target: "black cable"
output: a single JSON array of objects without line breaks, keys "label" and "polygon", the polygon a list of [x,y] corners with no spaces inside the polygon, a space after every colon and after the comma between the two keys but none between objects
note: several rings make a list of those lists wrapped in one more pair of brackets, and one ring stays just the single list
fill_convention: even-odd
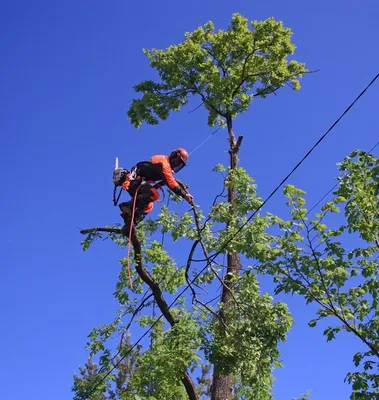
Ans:
[{"label": "black cable", "polygon": [[[307,211],[306,216],[310,214],[327,196],[337,187],[340,185],[340,182],[337,182],[324,196]],[[368,154],[371,154],[374,149],[379,146],[379,142],[377,142],[368,152]],[[347,176],[349,174],[347,173],[345,174],[343,174],[341,178],[343,178]]]},{"label": "black cable", "polygon": [[[291,171],[279,184],[271,193],[266,199],[240,227],[221,247],[218,251],[211,255],[210,254],[210,259],[213,261],[225,248],[242,230],[251,220],[258,212],[274,195],[280,188],[288,179],[299,167],[305,160],[313,151],[325,138],[329,133],[339,122],[350,110],[353,106],[363,95],[368,89],[376,80],[379,76],[379,74],[377,74],[361,93],[357,97],[342,114],[331,126],[304,156]],[[207,261],[206,259],[196,260],[197,261]]]},{"label": "black cable", "polygon": [[[168,307],[170,309],[195,280],[202,274],[211,263],[225,248],[241,231],[247,224],[257,213],[274,195],[279,189],[313,151],[324,139],[329,133],[350,110],[376,80],[379,76],[379,74],[377,74],[368,85],[357,97],[335,122],[331,126],[297,164],[291,171],[277,186],[259,207],[246,221],[221,247],[217,252],[210,256],[208,260],[197,260],[200,261],[207,261],[207,263],[204,267],[180,293],[176,297]],[[131,352],[153,328],[163,316],[162,313],[153,323],[150,327],[120,359],[90,392],[86,397],[81,397],[82,400],[90,398],[89,397],[112,372]]]}]

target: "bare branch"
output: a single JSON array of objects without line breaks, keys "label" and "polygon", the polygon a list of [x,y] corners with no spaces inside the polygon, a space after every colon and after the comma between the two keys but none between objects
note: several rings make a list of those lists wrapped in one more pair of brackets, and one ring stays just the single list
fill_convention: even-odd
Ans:
[{"label": "bare branch", "polygon": [[185,274],[185,278],[188,285],[192,293],[194,298],[196,297],[196,293],[195,290],[194,290],[189,277],[189,271],[192,261],[194,252],[196,248],[200,241],[196,239],[192,246],[189,254],[186,266]]},{"label": "bare branch", "polygon": [[94,227],[96,228],[91,228],[80,230],[80,233],[84,235],[85,234],[87,234],[97,232],[101,232],[112,233],[121,234],[121,230],[120,228],[102,227]]},{"label": "bare branch", "polygon": [[239,136],[235,145],[234,146],[233,150],[236,154],[239,150],[243,139],[243,136]]}]

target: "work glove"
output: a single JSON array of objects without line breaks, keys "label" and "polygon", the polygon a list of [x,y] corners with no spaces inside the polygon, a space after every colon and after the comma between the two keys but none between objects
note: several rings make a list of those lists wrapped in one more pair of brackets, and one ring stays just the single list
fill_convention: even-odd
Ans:
[{"label": "work glove", "polygon": [[185,197],[185,199],[190,205],[194,205],[193,199],[194,200],[192,195],[189,193],[187,193]]},{"label": "work glove", "polygon": [[124,190],[128,190],[130,186],[130,182],[129,179],[127,179],[123,182],[122,187]]}]

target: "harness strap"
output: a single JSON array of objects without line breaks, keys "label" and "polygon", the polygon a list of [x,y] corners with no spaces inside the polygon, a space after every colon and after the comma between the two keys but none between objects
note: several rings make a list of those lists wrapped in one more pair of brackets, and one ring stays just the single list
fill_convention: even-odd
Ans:
[{"label": "harness strap", "polygon": [[116,194],[117,186],[114,186],[113,197],[113,202],[114,206],[117,206],[119,200],[121,196],[122,192],[123,189],[121,188],[117,197],[116,199]]}]

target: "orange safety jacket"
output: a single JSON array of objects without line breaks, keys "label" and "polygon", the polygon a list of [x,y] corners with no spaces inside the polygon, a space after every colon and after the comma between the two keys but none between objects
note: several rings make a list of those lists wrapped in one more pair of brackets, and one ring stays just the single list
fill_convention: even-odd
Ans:
[{"label": "orange safety jacket", "polygon": [[[175,178],[174,178],[172,169],[169,160],[169,156],[159,155],[154,155],[150,161],[143,161],[136,164],[136,166],[131,170],[135,170],[136,180],[137,181],[141,178],[149,182],[163,181],[155,186],[162,186],[162,184],[166,185],[176,194],[182,197],[185,197],[187,193],[179,184]],[[124,182],[123,188],[128,191],[131,185],[133,181],[129,181],[128,177],[126,182]]]}]

